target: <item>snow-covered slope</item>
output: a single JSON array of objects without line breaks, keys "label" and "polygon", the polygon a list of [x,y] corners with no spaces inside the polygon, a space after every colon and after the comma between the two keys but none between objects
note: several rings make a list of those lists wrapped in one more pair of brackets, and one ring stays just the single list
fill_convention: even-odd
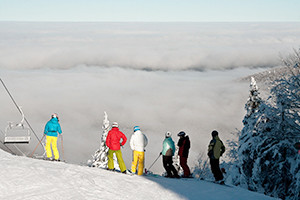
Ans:
[{"label": "snow-covered slope", "polygon": [[201,199],[210,200],[214,199],[231,200],[257,200],[274,199],[263,195],[252,192],[236,187],[227,187],[208,182],[192,179],[185,180],[181,179],[169,179],[161,177],[132,176],[104,170],[71,164],[32,159],[25,157],[13,156],[0,149],[0,199],[11,200],[21,199],[36,200],[45,199],[65,200],[72,199],[79,200],[84,199],[88,200],[111,199],[141,199],[145,200],[150,199]]}]

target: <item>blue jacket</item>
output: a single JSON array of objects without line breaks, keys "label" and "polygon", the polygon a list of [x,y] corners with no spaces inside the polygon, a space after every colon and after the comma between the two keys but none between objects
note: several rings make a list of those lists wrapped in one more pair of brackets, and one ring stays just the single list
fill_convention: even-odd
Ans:
[{"label": "blue jacket", "polygon": [[57,133],[61,134],[62,132],[60,125],[57,118],[52,118],[52,119],[48,121],[46,125],[44,130],[44,134],[46,134],[48,136],[52,136],[57,137],[58,135]]},{"label": "blue jacket", "polygon": [[[168,150],[171,149],[172,149],[172,156],[174,156],[175,150],[176,150],[174,142],[171,137],[167,137],[169,138],[165,138],[165,140],[163,142],[163,146],[162,155],[166,156]],[[167,156],[169,156],[168,154]]]}]

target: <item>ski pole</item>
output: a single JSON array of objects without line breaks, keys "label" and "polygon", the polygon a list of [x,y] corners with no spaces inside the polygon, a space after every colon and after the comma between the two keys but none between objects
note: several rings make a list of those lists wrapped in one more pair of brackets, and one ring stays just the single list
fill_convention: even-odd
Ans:
[{"label": "ski pole", "polygon": [[62,150],[63,157],[63,161],[65,161],[64,154],[63,140],[63,136],[61,135],[60,134],[61,138],[61,142]]},{"label": "ski pole", "polygon": [[42,138],[37,145],[32,153],[31,153],[30,157],[33,157],[33,155],[39,145],[45,136],[45,135],[44,133]]},{"label": "ski pole", "polygon": [[159,155],[156,159],[148,169],[149,171],[150,169],[153,165],[154,165],[161,155],[160,153]]}]

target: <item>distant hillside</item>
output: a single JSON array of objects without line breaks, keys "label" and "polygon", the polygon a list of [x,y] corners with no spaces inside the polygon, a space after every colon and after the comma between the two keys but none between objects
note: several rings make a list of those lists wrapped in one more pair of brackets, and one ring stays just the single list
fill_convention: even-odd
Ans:
[{"label": "distant hillside", "polygon": [[261,97],[266,98],[269,96],[270,92],[269,88],[271,87],[273,82],[277,79],[279,79],[283,77],[286,77],[291,74],[299,74],[299,68],[295,68],[284,66],[280,66],[268,70],[241,78],[239,81],[245,82],[249,82],[250,85],[251,76],[252,77],[254,77],[258,85],[261,95]]}]

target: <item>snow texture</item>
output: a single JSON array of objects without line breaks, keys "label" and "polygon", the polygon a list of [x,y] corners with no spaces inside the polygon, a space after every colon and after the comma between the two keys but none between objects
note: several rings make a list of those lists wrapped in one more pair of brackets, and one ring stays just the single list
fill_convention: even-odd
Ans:
[{"label": "snow texture", "polygon": [[195,179],[170,179],[161,177],[135,176],[130,176],[97,168],[93,168],[60,162],[55,162],[33,159],[26,157],[14,156],[0,149],[0,178],[1,182],[0,187],[0,199],[11,200],[38,200],[42,199],[46,200],[51,199],[59,200],[80,199],[87,200],[112,199],[116,200],[121,199],[141,199],[145,200],[162,199],[166,200],[171,199],[175,200],[180,199],[196,199],[217,200],[221,198],[223,200],[265,200],[273,198],[256,193],[237,187],[231,188]]}]

